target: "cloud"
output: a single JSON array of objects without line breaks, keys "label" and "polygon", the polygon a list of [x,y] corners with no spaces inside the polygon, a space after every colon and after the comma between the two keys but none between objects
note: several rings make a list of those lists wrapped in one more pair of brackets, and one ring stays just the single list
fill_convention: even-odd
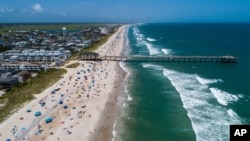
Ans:
[{"label": "cloud", "polygon": [[0,13],[2,13],[13,12],[15,10],[11,8],[8,8],[10,7],[3,5],[5,6],[1,6],[0,9]]},{"label": "cloud", "polygon": [[65,13],[61,13],[60,15],[65,17],[66,16],[68,15]]},{"label": "cloud", "polygon": [[32,8],[34,11],[39,13],[43,11],[43,9],[41,5],[40,4],[36,4],[32,6]]}]

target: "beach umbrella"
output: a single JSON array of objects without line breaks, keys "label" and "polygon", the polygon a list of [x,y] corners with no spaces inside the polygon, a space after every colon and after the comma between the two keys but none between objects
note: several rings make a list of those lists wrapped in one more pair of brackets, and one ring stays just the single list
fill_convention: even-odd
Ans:
[{"label": "beach umbrella", "polygon": [[49,123],[53,121],[53,118],[51,117],[47,117],[45,120],[46,123]]},{"label": "beach umbrella", "polygon": [[60,99],[59,104],[63,104],[63,101],[61,100]]},{"label": "beach umbrella", "polygon": [[27,128],[23,127],[22,126],[21,131],[25,131],[26,129]]},{"label": "beach umbrella", "polygon": [[11,141],[11,139],[6,139],[6,141]]},{"label": "beach umbrella", "polygon": [[64,109],[67,109],[69,107],[66,105],[64,105]]},{"label": "beach umbrella", "polygon": [[35,114],[36,117],[41,115],[41,112],[39,111],[38,110]]},{"label": "beach umbrella", "polygon": [[31,112],[31,109],[27,109],[27,112]]}]

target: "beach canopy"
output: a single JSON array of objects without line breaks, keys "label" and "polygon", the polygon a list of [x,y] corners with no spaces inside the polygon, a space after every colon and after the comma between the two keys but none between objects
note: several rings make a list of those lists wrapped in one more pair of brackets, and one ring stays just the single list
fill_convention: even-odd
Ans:
[{"label": "beach canopy", "polygon": [[46,123],[49,123],[53,121],[53,118],[51,117],[47,117],[45,120]]},{"label": "beach canopy", "polygon": [[41,115],[41,113],[42,112],[38,111],[34,113],[36,114],[35,115],[36,117]]}]

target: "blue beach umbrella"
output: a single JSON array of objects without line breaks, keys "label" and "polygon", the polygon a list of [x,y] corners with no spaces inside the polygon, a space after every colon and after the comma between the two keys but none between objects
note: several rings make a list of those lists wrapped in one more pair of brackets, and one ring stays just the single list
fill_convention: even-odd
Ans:
[{"label": "blue beach umbrella", "polygon": [[53,121],[53,118],[51,117],[47,117],[45,120],[46,123],[49,123]]},{"label": "blue beach umbrella", "polygon": [[67,109],[69,107],[66,105],[64,105],[64,109]]},{"label": "blue beach umbrella", "polygon": [[41,115],[41,112],[39,111],[38,110],[35,114],[36,117]]},{"label": "blue beach umbrella", "polygon": [[63,104],[63,100],[61,100],[60,99],[59,104]]}]

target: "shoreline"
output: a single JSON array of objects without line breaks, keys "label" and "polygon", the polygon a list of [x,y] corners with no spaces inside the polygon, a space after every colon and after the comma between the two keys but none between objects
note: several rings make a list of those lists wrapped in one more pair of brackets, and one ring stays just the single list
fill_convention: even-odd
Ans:
[{"label": "shoreline", "polygon": [[121,68],[120,67],[118,63],[115,65],[117,65],[116,72],[118,72],[120,75],[116,79],[116,84],[107,102],[101,115],[105,118],[100,119],[100,120],[97,126],[97,132],[92,137],[89,141],[100,141],[98,140],[107,141],[111,141],[114,136],[114,125],[117,119],[121,114],[121,108],[118,102],[119,95],[122,95],[124,90],[124,84],[125,86],[123,79],[126,77],[127,73]]},{"label": "shoreline", "polygon": [[[117,119],[121,116],[122,110],[122,105],[119,105],[119,98],[125,94],[125,88],[126,82],[124,81],[128,75],[128,72],[121,67],[119,62],[115,62],[116,68],[115,66],[115,71],[118,75],[119,76],[115,78],[116,85],[114,85],[114,87],[111,93],[112,93],[110,97],[107,102],[102,114],[101,115],[106,118],[104,118],[100,119],[97,129],[98,129],[96,133],[89,141],[100,141],[98,140],[107,141],[113,141],[116,136],[115,128],[116,122],[117,124]],[[129,27],[127,27],[129,26],[125,27],[122,39],[122,47],[119,54],[117,55],[121,55],[125,53],[124,51],[126,46],[127,38],[127,34]]]},{"label": "shoreline", "polygon": [[[126,75],[125,71],[123,71],[117,62],[112,62],[102,61],[104,62],[79,61],[81,65],[76,68],[66,68],[67,72],[63,77],[63,78],[44,91],[40,94],[36,95],[36,99],[30,102],[19,109],[17,113],[13,114],[0,125],[0,140],[4,140],[8,139],[15,140],[66,140],[94,140],[99,138],[109,140],[113,137],[112,131],[116,116],[119,111],[117,105],[117,95],[122,87],[121,83]],[[124,47],[124,36],[126,35],[127,25],[123,25],[118,30],[118,31],[111,36],[108,41],[96,51],[100,54],[112,54],[119,55]],[[45,119],[49,117],[53,119],[51,123],[45,123]],[[41,111],[42,115],[37,117],[33,114],[37,111]],[[54,95],[50,92],[57,88],[61,88]],[[40,106],[39,101],[47,102],[45,106]],[[26,112],[29,107],[32,112]],[[59,101],[63,101],[63,104],[59,104]],[[108,118],[102,118],[106,114]],[[108,130],[104,132],[103,127]]]}]

